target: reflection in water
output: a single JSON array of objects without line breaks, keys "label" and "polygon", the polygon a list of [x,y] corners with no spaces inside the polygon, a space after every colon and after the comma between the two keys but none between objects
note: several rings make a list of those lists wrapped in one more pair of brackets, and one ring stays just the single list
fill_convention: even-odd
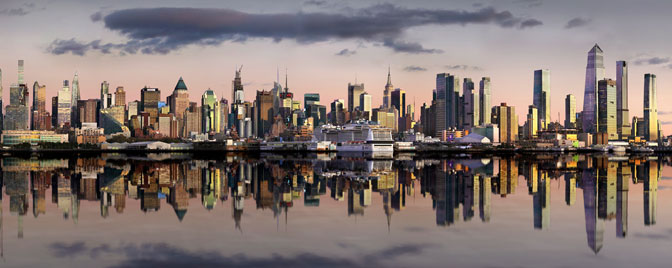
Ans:
[{"label": "reflection in water", "polygon": [[[36,218],[47,213],[47,191],[51,190],[51,201],[66,221],[78,222],[81,202],[96,202],[100,203],[100,216],[105,219],[112,213],[122,214],[127,207],[126,199],[139,200],[139,209],[146,213],[160,210],[162,205],[172,207],[178,220],[183,221],[187,215],[190,202],[200,202],[205,210],[212,210],[218,206],[231,206],[234,227],[242,233],[245,225],[242,221],[246,203],[254,205],[256,209],[270,210],[276,222],[285,221],[295,202],[302,199],[303,207],[319,207],[321,197],[347,202],[347,216],[352,217],[363,217],[368,209],[382,208],[387,218],[387,227],[389,232],[394,213],[403,213],[409,199],[431,198],[436,225],[447,227],[457,223],[473,221],[490,222],[492,218],[492,202],[507,202],[507,196],[516,194],[520,173],[531,197],[533,214],[533,229],[548,230],[551,224],[551,191],[564,191],[564,203],[572,208],[578,201],[583,203],[587,244],[595,254],[603,247],[605,223],[616,220],[616,237],[625,238],[628,232],[628,195],[631,183],[643,185],[644,225],[656,224],[657,194],[663,160],[656,158],[610,158],[606,156],[538,156],[534,159],[511,157],[492,157],[480,159],[443,159],[369,160],[361,158],[340,158],[329,156],[294,158],[270,155],[257,159],[234,154],[218,160],[193,160],[183,155],[150,155],[146,157],[128,157],[120,155],[106,155],[98,158],[48,159],[8,157],[2,159],[2,175],[0,185],[5,188],[0,198],[9,198],[10,219],[5,216],[0,205],[0,254],[4,254],[2,239],[4,234],[3,221],[17,220],[17,238],[23,238],[23,220],[32,205],[32,215]],[[373,204],[372,195],[380,195],[383,204]],[[562,182],[564,187],[555,189],[551,187],[551,181]],[[583,194],[583,200],[577,200],[577,190]]]}]

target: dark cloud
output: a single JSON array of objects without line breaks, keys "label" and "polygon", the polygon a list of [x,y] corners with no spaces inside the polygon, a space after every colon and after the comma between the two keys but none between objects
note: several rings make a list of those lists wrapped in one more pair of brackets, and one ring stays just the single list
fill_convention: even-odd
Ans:
[{"label": "dark cloud", "polygon": [[530,28],[543,25],[543,22],[539,21],[541,20],[533,19],[529,19],[522,21],[519,27],[522,29],[529,28]]},{"label": "dark cloud", "polygon": [[215,251],[189,251],[163,243],[125,244],[115,247],[104,244],[90,248],[83,242],[76,242],[72,244],[55,243],[50,246],[53,256],[61,258],[66,257],[83,257],[96,258],[100,255],[115,255],[121,257],[121,261],[112,267],[165,267],[169,268],[176,267],[357,267],[374,267],[383,266],[387,262],[406,256],[414,256],[422,254],[428,248],[437,248],[437,245],[421,244],[404,244],[388,248],[351,259],[331,256],[323,256],[312,253],[300,253],[294,256],[282,256],[278,254],[273,254],[268,257],[254,257],[242,254],[227,256]]},{"label": "dark cloud", "polygon": [[444,68],[451,70],[469,70],[478,71],[482,70],[482,68],[477,66],[463,65],[448,65]]},{"label": "dark cloud", "polygon": [[[473,11],[441,9],[424,9],[406,8],[390,4],[382,4],[360,9],[351,9],[346,13],[307,12],[291,13],[249,13],[228,9],[172,8],[148,8],[116,10],[106,15],[97,13],[90,16],[93,21],[102,21],[107,29],[117,32],[129,40],[125,43],[104,43],[97,39],[99,47],[118,50],[125,53],[165,54],[190,45],[209,46],[216,46],[226,42],[244,42],[250,39],[258,38],[269,39],[278,42],[288,39],[304,44],[333,40],[358,40],[381,45],[401,53],[441,53],[438,49],[425,48],[419,43],[403,40],[404,34],[409,28],[432,25],[451,25],[490,24],[505,28],[517,28],[522,29],[542,25],[541,21],[517,17],[507,10],[499,11],[492,7],[486,7]],[[62,42],[69,39],[59,39],[52,42],[52,51],[71,51],[55,46],[61,44],[72,46],[72,42]],[[97,48],[80,42],[81,45],[93,51]]]},{"label": "dark cloud", "polygon": [[406,66],[403,70],[407,72],[420,72],[427,71],[427,69],[423,67],[414,65],[409,65],[411,66]]},{"label": "dark cloud", "polygon": [[653,57],[645,57],[637,59],[634,62],[635,65],[652,65],[665,64],[670,62],[672,58],[668,57],[659,57],[655,56]]},{"label": "dark cloud", "polygon": [[575,28],[584,26],[590,23],[591,21],[590,19],[586,19],[578,17],[577,17],[568,21],[564,28],[568,29]]},{"label": "dark cloud", "polygon": [[343,49],[335,54],[335,55],[340,56],[350,56],[356,54],[356,52],[355,50],[351,50],[346,48],[347,49]]}]

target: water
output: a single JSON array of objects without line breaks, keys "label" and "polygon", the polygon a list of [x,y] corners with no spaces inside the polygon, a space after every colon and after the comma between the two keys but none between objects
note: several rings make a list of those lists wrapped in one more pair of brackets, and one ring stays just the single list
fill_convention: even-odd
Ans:
[{"label": "water", "polygon": [[378,160],[330,155],[222,155],[203,160],[187,154],[132,156],[114,154],[82,158],[2,157],[1,267],[45,266],[60,267],[184,267],[189,266],[282,267],[330,266],[377,267],[669,267],[672,238],[672,214],[666,205],[671,202],[670,157],[628,157],[576,155],[521,157],[463,157],[451,159],[432,159],[416,156],[398,156],[393,160]]}]

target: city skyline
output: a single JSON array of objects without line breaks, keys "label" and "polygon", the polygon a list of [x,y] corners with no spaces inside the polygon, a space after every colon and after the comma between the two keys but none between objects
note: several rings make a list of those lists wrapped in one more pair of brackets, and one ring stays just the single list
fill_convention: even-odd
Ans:
[{"label": "city skyline", "polygon": [[[266,37],[258,35],[245,43],[225,42],[215,46],[188,44],[164,54],[146,55],[141,53],[122,56],[114,53],[106,54],[92,49],[80,56],[73,51],[58,55],[53,49],[49,52],[50,38],[91,42],[75,32],[63,33],[59,29],[45,35],[45,37],[33,42],[35,31],[19,26],[10,33],[32,45],[18,46],[19,42],[11,41],[1,46],[16,52],[12,58],[2,57],[0,65],[3,71],[4,100],[8,100],[9,86],[16,74],[16,59],[25,59],[25,81],[29,84],[37,81],[46,86],[47,108],[64,79],[71,80],[76,72],[80,77],[81,99],[97,98],[101,81],[108,81],[113,89],[122,85],[128,93],[127,100],[140,99],[139,90],[145,86],[159,88],[166,96],[180,75],[194,92],[190,95],[190,101],[199,101],[202,92],[211,87],[217,96],[230,96],[231,77],[236,66],[245,65],[243,80],[247,91],[270,90],[278,67],[287,67],[290,79],[290,86],[297,97],[305,93],[320,93],[323,104],[343,96],[349,82],[365,83],[367,91],[372,96],[372,107],[381,105],[385,81],[385,72],[389,64],[396,87],[406,91],[407,103],[416,103],[416,113],[423,102],[430,102],[436,73],[446,72],[478,82],[480,77],[491,77],[492,105],[505,102],[518,108],[518,118],[525,118],[526,107],[532,103],[533,69],[550,69],[551,77],[551,121],[564,122],[564,97],[567,93],[575,95],[578,106],[584,101],[585,54],[588,48],[597,42],[604,50],[606,77],[616,78],[615,67],[616,60],[629,61],[629,116],[643,116],[644,73],[655,73],[658,78],[658,98],[664,99],[669,96],[664,78],[671,74],[665,63],[668,59],[660,43],[663,42],[643,31],[637,32],[632,29],[644,23],[654,23],[660,17],[651,13],[644,22],[629,21],[626,27],[611,26],[609,29],[604,27],[613,20],[605,16],[606,12],[612,12],[611,16],[623,11],[615,10],[627,5],[629,10],[639,8],[618,2],[605,6],[605,10],[580,14],[589,21],[580,27],[570,27],[571,17],[534,15],[546,12],[558,4],[544,2],[538,6],[531,7],[517,2],[495,5],[484,4],[478,8],[473,3],[455,2],[454,8],[427,1],[410,7],[397,2],[388,3],[387,9],[379,7],[379,12],[404,10],[425,11],[433,7],[441,10],[461,10],[472,13],[491,6],[499,12],[510,11],[520,27],[506,27],[496,21],[467,22],[463,28],[445,22],[406,27],[401,30],[407,34],[407,27],[417,27],[411,37],[401,38],[398,41],[421,43],[426,51],[418,53],[400,52],[375,40],[326,36],[327,41],[298,42],[286,36],[282,42],[268,42]],[[118,10],[126,10],[138,7],[128,2],[116,3],[102,11],[97,2],[72,7],[74,15],[64,21],[84,23],[80,28],[82,32],[94,32],[107,39],[118,40],[120,36],[111,29],[105,30],[98,22]],[[23,8],[27,13],[21,16],[0,16],[0,20],[11,25],[26,20],[38,26],[43,18],[35,18],[41,15],[46,18],[64,16],[55,12],[69,5],[55,6],[37,1],[32,8],[20,2],[11,2],[16,8]],[[428,29],[453,32],[472,38],[475,48],[442,47],[440,40],[426,34]],[[280,7],[269,4],[264,13],[295,13],[299,10],[307,13],[325,12],[323,6],[305,4],[304,2],[289,2]],[[614,27],[631,35],[645,35],[649,42],[642,49],[624,41],[607,39]],[[531,41],[530,36],[547,36],[549,39],[578,35],[561,48],[542,48],[540,41]],[[520,36],[525,41],[514,45],[509,42],[498,43],[500,45],[492,51],[506,51],[493,55],[487,41],[507,35]],[[233,3],[225,6],[213,6],[206,3],[195,3],[196,7],[228,8],[250,13],[260,12],[261,7]],[[669,133],[668,112],[661,108],[659,118],[664,132]],[[326,3],[362,10],[372,5],[366,3]],[[535,27],[521,27],[522,20],[537,19],[544,23]],[[549,49],[562,56],[550,57],[545,50]],[[161,2],[162,6],[179,6],[177,3]],[[246,94],[245,100],[252,101],[255,94]],[[93,15],[100,14],[98,21],[92,21]],[[298,50],[311,56],[300,56]],[[206,52],[214,57],[204,58]],[[551,32],[555,35],[550,37],[544,33]],[[662,3],[649,3],[651,5],[666,5]],[[589,8],[595,3],[584,3]],[[240,51],[242,56],[232,56]],[[250,56],[250,51],[260,52]],[[484,31],[492,36],[483,36]],[[326,60],[334,64],[324,64]],[[160,75],[153,70],[161,70]]]}]

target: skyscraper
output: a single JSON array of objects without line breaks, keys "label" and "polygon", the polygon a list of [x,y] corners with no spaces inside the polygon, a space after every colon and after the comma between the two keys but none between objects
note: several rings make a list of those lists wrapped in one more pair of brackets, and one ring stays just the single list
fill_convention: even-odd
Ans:
[{"label": "skyscraper", "polygon": [[437,113],[437,119],[436,123],[437,131],[441,131],[450,128],[457,128],[462,126],[459,124],[461,115],[459,112],[462,105],[460,102],[460,78],[456,76],[445,73],[437,74],[436,83],[436,99],[444,101],[444,104],[437,106],[436,115]]},{"label": "skyscraper", "polygon": [[619,137],[621,139],[627,138],[630,134],[631,130],[628,103],[628,67],[626,61],[617,61],[616,78],[616,86],[617,108],[617,125]]},{"label": "skyscraper", "polygon": [[202,111],[202,133],[218,133],[220,129],[220,121],[221,112],[219,106],[219,102],[217,97],[212,89],[207,89],[202,96],[202,101],[201,105]]},{"label": "skyscraper", "polygon": [[18,60],[18,83],[19,85],[24,84],[24,60]]},{"label": "skyscraper", "polygon": [[597,83],[605,78],[605,71],[603,61],[603,51],[596,43],[593,48],[588,53],[588,58],[586,70],[586,74],[583,109],[582,114],[582,118],[583,132],[590,133],[596,132],[597,128],[597,114],[596,107]]},{"label": "skyscraper", "polygon": [[367,120],[371,120],[372,112],[372,97],[367,92],[363,92],[365,93],[360,94],[360,102],[359,100],[360,106],[359,110],[365,113],[368,113],[367,118]]},{"label": "skyscraper", "polygon": [[69,122],[78,122],[77,105],[80,98],[78,74],[79,73],[75,73],[75,75],[73,79],[70,92],[71,92],[71,121]]},{"label": "skyscraper", "polygon": [[235,75],[234,79],[232,83],[233,84],[232,97],[232,103],[235,104],[240,104],[244,102],[244,91],[242,83],[241,73],[242,69],[242,65],[240,68],[235,71]]},{"label": "skyscraper", "polygon": [[57,126],[53,127],[62,127],[65,123],[70,123],[72,118],[71,113],[72,106],[71,105],[71,100],[72,96],[68,80],[64,80],[62,89],[58,93],[58,105],[57,122]]},{"label": "skyscraper", "polygon": [[141,99],[140,106],[141,104],[140,111],[149,113],[150,120],[150,124],[157,122],[158,118],[158,104],[160,101],[160,90],[157,88],[152,88],[144,87],[141,91]]},{"label": "skyscraper", "polygon": [[645,74],[644,83],[644,108],[645,138],[649,141],[657,141],[659,137],[658,128],[657,99],[656,76],[655,74]]},{"label": "skyscraper", "polygon": [[113,105],[112,101],[110,97],[111,95],[109,92],[109,84],[106,80],[101,83],[100,95],[100,99],[102,103],[102,109],[108,108],[108,107]]},{"label": "skyscraper", "polygon": [[262,90],[256,92],[255,108],[256,110],[256,117],[254,121],[254,135],[258,137],[264,137],[270,132],[274,117],[273,110],[273,95],[271,91],[266,91]]},{"label": "skyscraper", "polygon": [[31,123],[31,129],[36,130],[46,130],[46,123],[45,119],[47,114],[46,113],[46,86],[40,84],[36,81],[33,86],[33,101]]},{"label": "skyscraper", "polygon": [[548,124],[550,124],[551,120],[550,83],[550,71],[546,69],[542,70],[534,70],[534,84],[533,105],[537,107],[538,111],[538,130],[545,130]]},{"label": "skyscraper", "polygon": [[[126,102],[125,93],[123,86],[118,86],[115,91],[115,106],[126,106]],[[172,103],[171,106],[172,108]]]},{"label": "skyscraper", "polygon": [[500,143],[513,143],[517,140],[518,132],[518,121],[517,116],[515,111],[515,107],[507,106],[507,103],[501,103],[501,105],[497,107],[497,112],[499,124],[500,138]]},{"label": "skyscraper", "polygon": [[482,77],[479,86],[479,120],[481,125],[486,125],[491,123],[491,81],[490,77]]},{"label": "skyscraper", "polygon": [[398,88],[391,92],[390,96],[391,106],[390,108],[394,108],[398,110],[399,114],[400,117],[404,117],[406,114],[405,108],[406,106],[406,93],[403,89]]},{"label": "skyscraper", "polygon": [[360,97],[359,97],[364,91],[364,84],[352,84],[348,83],[348,110],[349,112],[353,112],[354,110],[360,106]]},{"label": "skyscraper", "polygon": [[565,128],[567,129],[571,129],[576,128],[576,103],[575,96],[571,94],[567,94],[565,100]]},{"label": "skyscraper", "polygon": [[[188,89],[182,77],[180,77],[178,81],[170,98],[170,104],[169,102],[170,109],[170,113],[174,114],[177,119],[178,123],[178,129],[182,129],[184,125],[184,112],[188,109],[189,105],[189,96]],[[178,133],[182,134],[184,131],[179,131]]]},{"label": "skyscraper", "polygon": [[464,107],[463,128],[467,130],[471,130],[471,128],[480,125],[480,115],[478,114],[480,110],[479,105],[480,102],[479,91],[475,90],[475,86],[471,78],[464,78],[463,85],[463,92],[464,100],[463,105]]},{"label": "skyscraper", "polygon": [[389,67],[388,68],[388,72],[387,81],[384,92],[383,103],[383,109],[390,108],[390,94],[393,89],[393,86],[391,82],[391,75]]},{"label": "skyscraper", "polygon": [[527,120],[525,126],[525,134],[524,134],[526,138],[533,138],[537,136],[538,128],[538,110],[535,105],[530,105],[528,108]]},{"label": "skyscraper", "polygon": [[608,140],[616,140],[620,137],[617,132],[617,128],[616,119],[617,115],[616,94],[616,81],[609,79],[603,79],[598,82],[598,124],[597,122],[598,127],[597,131],[600,133],[608,133]]}]

